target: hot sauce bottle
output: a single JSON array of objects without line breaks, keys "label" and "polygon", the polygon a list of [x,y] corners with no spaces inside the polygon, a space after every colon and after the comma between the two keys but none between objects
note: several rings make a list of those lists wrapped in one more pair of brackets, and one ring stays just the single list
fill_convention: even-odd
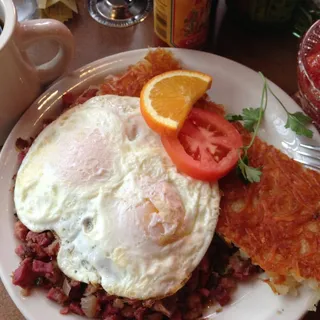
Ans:
[{"label": "hot sauce bottle", "polygon": [[208,37],[212,4],[212,0],[154,0],[154,30],[156,35],[161,41],[157,43],[163,42],[170,46],[175,47],[195,49],[202,49],[206,43]]}]

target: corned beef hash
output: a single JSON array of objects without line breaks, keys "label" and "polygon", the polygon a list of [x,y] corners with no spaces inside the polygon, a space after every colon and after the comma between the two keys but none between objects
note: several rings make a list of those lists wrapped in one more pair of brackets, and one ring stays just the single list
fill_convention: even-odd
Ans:
[{"label": "corned beef hash", "polygon": [[[146,124],[139,108],[139,94],[147,81],[164,72],[181,69],[171,53],[161,49],[148,52],[144,60],[129,68],[124,74],[107,77],[101,86],[91,87],[78,97],[68,93],[63,97],[64,111],[56,120],[44,122],[44,128],[35,139],[17,139],[21,164],[15,179],[14,198],[17,220],[14,233],[21,242],[15,250],[21,258],[21,264],[13,274],[12,283],[23,288],[23,294],[29,294],[36,286],[46,289],[48,298],[60,304],[62,314],[74,313],[91,318],[114,320],[119,319],[196,319],[201,317],[204,308],[210,304],[226,305],[238,283],[264,270],[269,277],[267,282],[276,293],[284,294],[295,291],[301,282],[309,282],[318,291],[320,256],[318,245],[320,241],[320,174],[305,168],[279,151],[257,138],[248,152],[248,161],[262,170],[260,181],[248,184],[236,174],[233,163],[226,176],[218,181],[197,180],[177,169],[176,159],[168,149],[170,144],[185,150],[185,163],[188,157],[199,166],[227,164],[232,154],[226,145],[233,143],[239,147],[238,141],[248,142],[252,135],[239,123],[232,124],[225,120],[223,107],[215,104],[205,96],[197,101],[174,143],[166,142]],[[238,149],[233,149],[233,158]]]}]

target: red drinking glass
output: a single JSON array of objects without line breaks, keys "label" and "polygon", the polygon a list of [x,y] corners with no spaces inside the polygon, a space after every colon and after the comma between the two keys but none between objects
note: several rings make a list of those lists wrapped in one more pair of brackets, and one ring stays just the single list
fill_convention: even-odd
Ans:
[{"label": "red drinking glass", "polygon": [[305,113],[311,117],[315,126],[320,132],[320,20],[316,21],[306,33],[301,41],[298,56],[298,84],[299,88],[298,97],[301,106]]}]

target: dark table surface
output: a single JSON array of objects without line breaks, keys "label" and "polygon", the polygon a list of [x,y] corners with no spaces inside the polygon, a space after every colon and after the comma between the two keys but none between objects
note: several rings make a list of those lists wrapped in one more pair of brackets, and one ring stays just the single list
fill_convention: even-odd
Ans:
[{"label": "dark table surface", "polygon": [[[241,63],[255,70],[263,72],[267,77],[278,85],[289,94],[293,95],[297,90],[296,71],[296,59],[299,41],[288,31],[263,32],[253,29],[248,29],[233,21],[227,14],[222,20],[221,27],[214,44],[210,43],[209,50],[207,50]],[[77,0],[79,12],[73,19],[66,24],[74,35],[76,43],[76,54],[68,70],[73,70],[100,58],[124,51],[155,46],[155,38],[153,32],[153,18],[151,14],[143,23],[126,29],[111,29],[99,24],[90,17],[87,10],[87,0]],[[20,320],[24,319],[9,297],[0,280],[0,320]],[[320,320],[320,310],[316,313],[308,313],[302,320]]]}]

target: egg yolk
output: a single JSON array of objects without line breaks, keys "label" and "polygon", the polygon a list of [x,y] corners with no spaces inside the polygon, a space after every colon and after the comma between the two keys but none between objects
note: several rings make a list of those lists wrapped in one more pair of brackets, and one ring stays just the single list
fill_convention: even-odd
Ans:
[{"label": "egg yolk", "polygon": [[159,245],[164,245],[176,241],[186,233],[184,220],[185,218],[185,211],[183,203],[177,190],[172,184],[166,181],[158,182],[154,184],[145,182],[142,182],[140,187],[145,195],[145,201],[140,205],[136,207],[139,215],[143,214],[143,224],[146,234]]}]

